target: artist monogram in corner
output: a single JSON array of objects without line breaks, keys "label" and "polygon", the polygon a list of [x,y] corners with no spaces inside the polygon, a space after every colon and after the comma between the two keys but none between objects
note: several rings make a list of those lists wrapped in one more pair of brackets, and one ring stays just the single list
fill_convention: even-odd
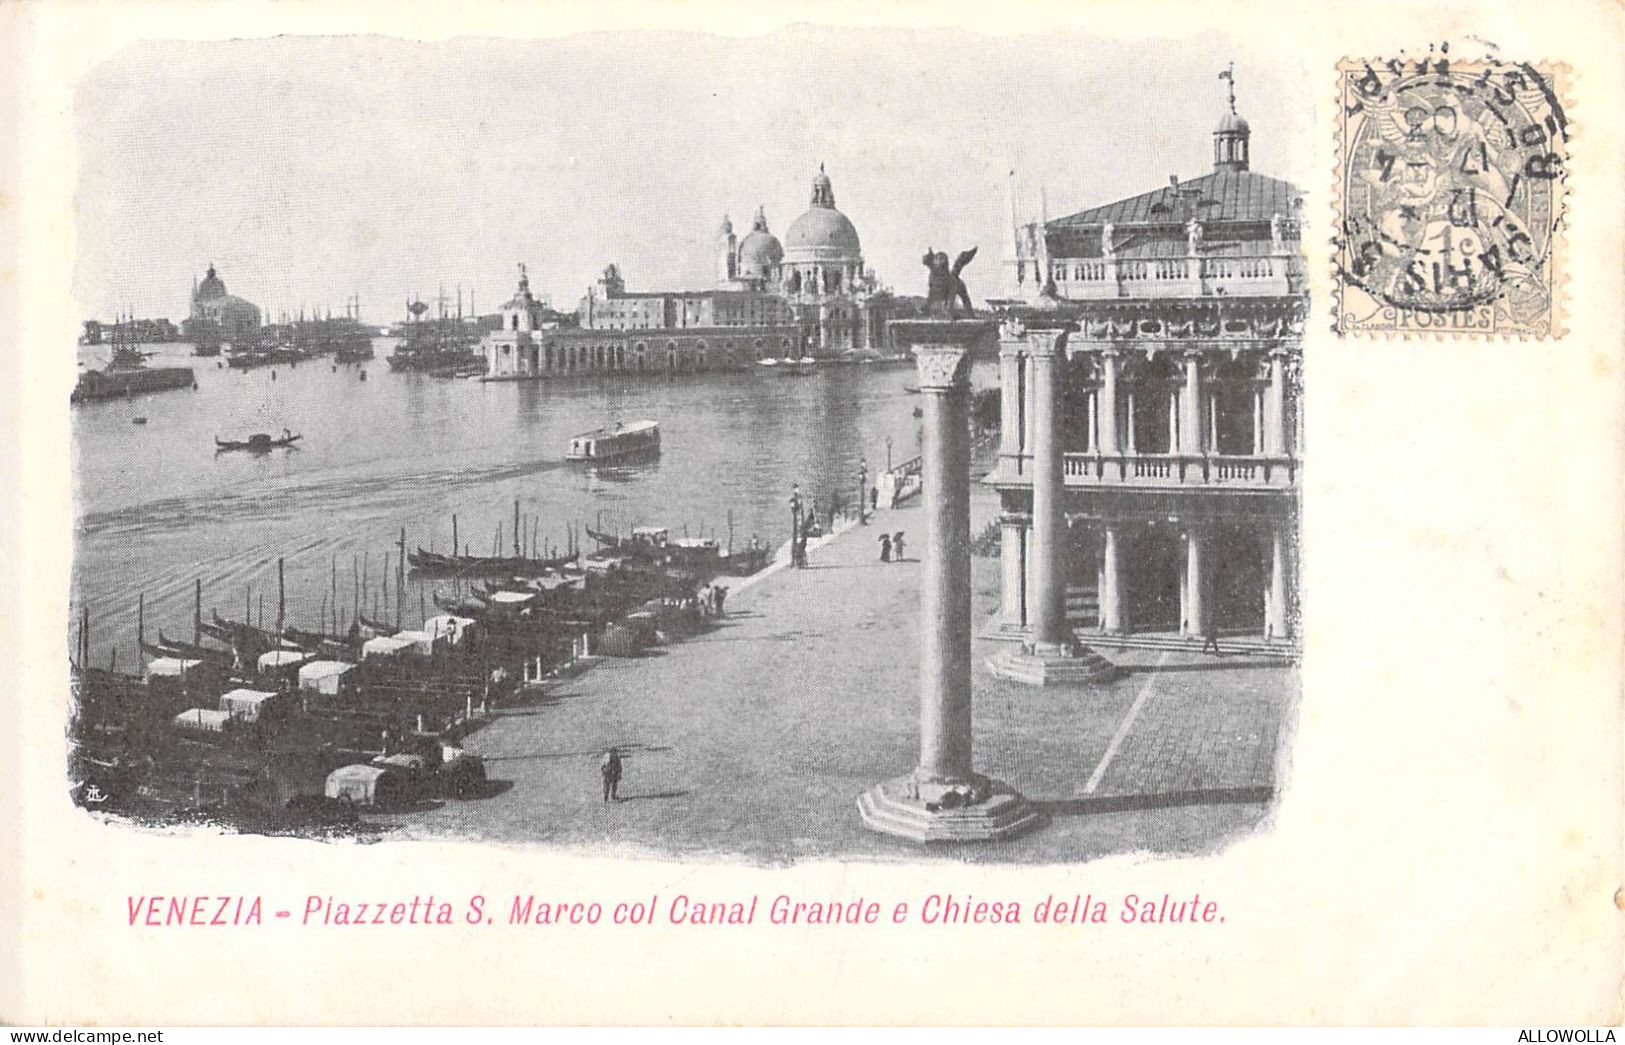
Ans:
[{"label": "artist monogram in corner", "polygon": [[1340,62],[1338,235],[1336,239],[1337,333],[1367,332],[1561,336],[1561,238],[1569,124],[1559,100],[1559,67],[1493,60],[1457,61],[1437,53],[1424,60]]}]

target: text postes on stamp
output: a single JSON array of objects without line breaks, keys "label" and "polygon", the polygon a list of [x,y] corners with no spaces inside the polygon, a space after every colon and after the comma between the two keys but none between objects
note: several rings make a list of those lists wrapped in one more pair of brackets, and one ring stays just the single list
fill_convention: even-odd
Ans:
[{"label": "text postes on stamp", "polygon": [[1458,61],[1432,55],[1426,60],[1340,62],[1339,177],[1341,195],[1336,246],[1337,333],[1420,333],[1560,336],[1560,238],[1569,127],[1560,100],[1557,67],[1494,60]]}]

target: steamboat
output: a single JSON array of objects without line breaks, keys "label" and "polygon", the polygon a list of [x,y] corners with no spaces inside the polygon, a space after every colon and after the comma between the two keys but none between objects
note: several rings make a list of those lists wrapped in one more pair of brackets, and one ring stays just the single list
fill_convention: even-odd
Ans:
[{"label": "steamboat", "polygon": [[654,456],[660,453],[660,436],[658,423],[650,419],[626,423],[619,423],[572,436],[565,460],[577,462],[594,462],[644,456]]}]

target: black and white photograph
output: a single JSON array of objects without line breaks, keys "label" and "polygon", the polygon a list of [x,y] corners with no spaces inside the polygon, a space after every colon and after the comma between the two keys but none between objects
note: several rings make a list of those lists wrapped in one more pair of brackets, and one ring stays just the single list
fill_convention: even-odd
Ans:
[{"label": "black and white photograph", "polygon": [[[1218,36],[1159,46],[1156,88],[1079,110],[1070,99],[1114,78],[1055,60],[1087,40],[966,41],[945,33],[849,33],[801,26],[762,40],[632,33],[554,42],[295,40],[136,45],[78,88],[82,210],[120,216],[85,231],[75,283],[86,302],[73,413],[76,496],[70,784],[80,805],[124,822],[369,840],[435,837],[758,860],[914,858],[921,843],[964,860],[1072,861],[1125,850],[1208,851],[1265,820],[1283,768],[1297,690],[1297,497],[1302,458],[1301,332],[1309,307],[1303,260],[1305,136],[1293,72]],[[1081,162],[1078,141],[1117,143],[1109,171]],[[1018,61],[1050,71],[1012,83],[1001,70]],[[682,53],[680,66],[648,67],[648,52]]]}]

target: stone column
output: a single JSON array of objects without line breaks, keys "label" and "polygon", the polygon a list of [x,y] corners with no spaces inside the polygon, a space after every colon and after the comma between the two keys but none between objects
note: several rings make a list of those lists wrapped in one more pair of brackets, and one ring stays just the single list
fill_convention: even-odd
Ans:
[{"label": "stone column", "polygon": [[969,546],[970,451],[968,425],[969,397],[969,357],[963,346],[919,345],[914,349],[924,404],[925,443],[923,447],[922,476],[925,496],[926,534],[922,571],[921,714],[921,775],[946,783],[966,783],[971,775],[971,592]]},{"label": "stone column", "polygon": [[1060,418],[1064,333],[1059,330],[1027,331],[1029,356],[1033,369],[1032,394],[1033,434],[1032,503],[1033,521],[1031,533],[1032,584],[1028,591],[1028,612],[1032,634],[1020,649],[1005,649],[988,660],[988,667],[996,677],[1036,685],[1088,682],[1115,676],[1116,670],[1110,663],[1076,642],[1066,618],[1066,591],[1069,534],[1064,509],[1064,463]]},{"label": "stone column", "polygon": [[1276,457],[1284,456],[1286,443],[1284,397],[1285,376],[1284,371],[1286,353],[1282,350],[1271,350],[1269,362],[1269,379],[1264,398],[1264,415],[1263,424],[1264,446],[1263,451],[1266,456]]},{"label": "stone column", "polygon": [[1099,599],[1103,630],[1110,632],[1121,632],[1123,628],[1121,597],[1121,578],[1117,526],[1108,523],[1103,529],[1103,537]]},{"label": "stone column", "polygon": [[1204,635],[1207,629],[1207,608],[1205,596],[1205,573],[1204,558],[1206,547],[1206,534],[1199,528],[1193,527],[1186,533],[1186,552],[1185,587],[1186,591],[1185,606],[1187,635]]},{"label": "stone column", "polygon": [[1202,408],[1204,393],[1200,370],[1201,354],[1195,350],[1184,353],[1184,387],[1182,397],[1184,408],[1181,417],[1180,453],[1187,455],[1199,455],[1203,452],[1202,421]]},{"label": "stone column", "polygon": [[1126,450],[1130,455],[1137,453],[1136,442],[1136,424],[1135,395],[1131,390],[1126,396]]},{"label": "stone column", "polygon": [[921,575],[920,760],[913,774],[876,785],[858,798],[859,811],[867,828],[924,842],[1003,839],[1040,823],[1042,815],[1008,786],[974,773],[972,764],[971,589],[969,546],[970,451],[969,432],[969,349],[993,336],[993,324],[983,321],[908,320],[891,325],[900,343],[912,346],[924,402],[923,481],[926,531]]},{"label": "stone column", "polygon": [[1099,434],[1098,449],[1101,454],[1109,456],[1119,454],[1118,389],[1119,356],[1116,350],[1108,348],[1102,352],[1102,375],[1097,412],[1099,423]]},{"label": "stone column", "polygon": [[1001,630],[1008,631],[1024,630],[1026,626],[1026,559],[1027,529],[1026,520],[1004,515],[1000,520],[1001,538]]},{"label": "stone column", "polygon": [[[1000,458],[1014,458],[1023,452],[1022,413],[1022,354],[1026,341],[1017,333],[1006,331],[1001,334],[999,345],[1001,425]],[[1007,474],[1015,474],[1016,470],[1012,464]]]},{"label": "stone column", "polygon": [[1097,453],[1099,448],[1097,432],[1098,412],[1097,408],[1098,390],[1091,389],[1086,396],[1086,403],[1087,413],[1085,431],[1085,452],[1091,454]]},{"label": "stone column", "polygon": [[1270,532],[1270,555],[1265,624],[1266,638],[1271,641],[1282,641],[1288,639],[1287,608],[1287,562],[1286,535],[1281,525],[1274,525]]},{"label": "stone column", "polygon": [[[1033,379],[1034,361],[1024,346],[1021,356],[1021,379],[1020,383],[1021,395],[1021,445],[1023,455],[1031,455],[1036,441],[1035,424],[1033,404]],[[1022,467],[1021,474],[1030,474],[1031,464],[1030,459]]]},{"label": "stone column", "polygon": [[1033,525],[1032,535],[1036,585],[1030,600],[1034,647],[1049,649],[1071,645],[1065,617],[1066,525],[1064,512],[1063,459],[1058,411],[1060,386],[1058,358],[1060,331],[1030,331],[1028,339],[1034,374],[1033,397],[1035,428],[1032,483]]}]

